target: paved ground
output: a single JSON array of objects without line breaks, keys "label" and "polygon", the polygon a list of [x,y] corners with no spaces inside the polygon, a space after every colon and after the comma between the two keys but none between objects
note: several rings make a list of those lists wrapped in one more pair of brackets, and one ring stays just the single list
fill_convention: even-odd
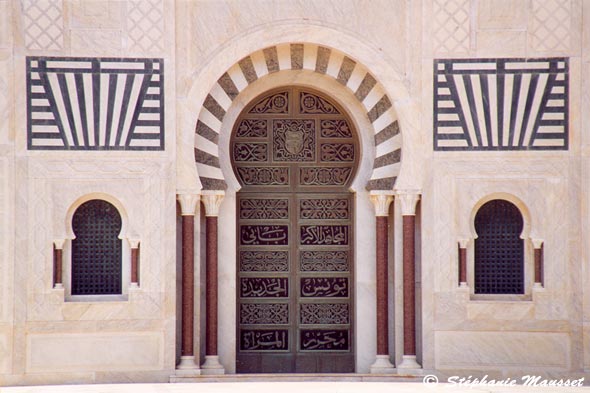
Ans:
[{"label": "paved ground", "polygon": [[380,393],[430,393],[437,392],[460,393],[506,393],[510,392],[519,393],[550,393],[575,392],[586,393],[590,392],[590,387],[547,387],[517,386],[513,387],[482,385],[476,386],[445,384],[434,384],[395,382],[246,382],[234,383],[218,382],[216,383],[189,383],[167,384],[124,384],[102,385],[37,386],[31,387],[0,387],[0,393],[140,393],[260,393],[357,393],[361,392]]}]

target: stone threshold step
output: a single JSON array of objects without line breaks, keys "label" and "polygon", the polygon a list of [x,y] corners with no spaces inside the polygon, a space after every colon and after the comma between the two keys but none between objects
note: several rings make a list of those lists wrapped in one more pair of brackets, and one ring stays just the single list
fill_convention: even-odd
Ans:
[{"label": "stone threshold step", "polygon": [[170,382],[184,383],[187,382],[282,382],[379,382],[422,382],[422,376],[403,375],[393,374],[226,374],[222,375],[171,375]]}]

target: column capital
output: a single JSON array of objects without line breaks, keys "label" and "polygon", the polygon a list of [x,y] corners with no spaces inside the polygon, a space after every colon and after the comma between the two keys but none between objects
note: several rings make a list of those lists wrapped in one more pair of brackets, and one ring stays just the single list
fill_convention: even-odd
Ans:
[{"label": "column capital", "polygon": [[393,194],[389,192],[370,191],[370,198],[375,208],[375,212],[376,216],[383,216],[387,217],[389,214],[389,206],[394,198]]},{"label": "column capital", "polygon": [[531,241],[533,245],[534,249],[540,249],[542,246],[545,240],[536,238],[531,238]]},{"label": "column capital", "polygon": [[416,190],[398,190],[396,194],[397,198],[401,203],[401,210],[403,216],[411,216],[415,215],[417,201],[420,199],[420,191]]},{"label": "column capital", "polygon": [[181,209],[181,215],[195,215],[196,213],[197,204],[200,198],[200,194],[186,194],[177,194],[177,200],[179,201]]},{"label": "column capital", "polygon": [[140,239],[138,238],[128,238],[128,243],[129,241],[130,248],[134,249],[139,247]]},{"label": "column capital", "polygon": [[54,247],[58,250],[62,250],[65,242],[65,239],[54,239],[53,242]]},{"label": "column capital", "polygon": [[470,239],[466,238],[460,238],[459,240],[458,238],[459,247],[464,249],[465,247],[466,249],[469,243]]},{"label": "column capital", "polygon": [[204,205],[205,209],[205,215],[208,217],[215,216],[215,217],[219,215],[219,208],[223,199],[225,195],[225,191],[202,191],[202,201]]}]

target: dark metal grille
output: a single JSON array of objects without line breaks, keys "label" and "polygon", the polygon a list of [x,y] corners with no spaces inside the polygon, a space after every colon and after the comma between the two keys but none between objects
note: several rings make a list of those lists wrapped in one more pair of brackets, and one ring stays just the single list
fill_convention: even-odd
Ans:
[{"label": "dark metal grille", "polygon": [[481,207],[475,218],[475,227],[478,237],[475,241],[475,293],[488,294],[524,294],[524,250],[523,241],[520,237],[523,227],[523,218],[517,207],[508,201],[502,200],[492,200]]},{"label": "dark metal grille", "polygon": [[91,200],[83,204],[76,210],[72,222],[72,226],[76,237],[72,243],[72,295],[121,294],[122,280],[122,241],[118,238],[122,225],[121,218],[116,208],[111,204],[102,200]]}]

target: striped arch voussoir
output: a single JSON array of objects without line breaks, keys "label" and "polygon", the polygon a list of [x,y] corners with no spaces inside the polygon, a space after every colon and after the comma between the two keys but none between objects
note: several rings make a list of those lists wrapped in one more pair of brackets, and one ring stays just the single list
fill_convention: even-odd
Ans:
[{"label": "striped arch voussoir", "polygon": [[399,172],[401,157],[401,136],[396,114],[391,101],[384,89],[365,67],[340,52],[321,46],[297,43],[273,46],[253,53],[238,62],[223,74],[206,97],[196,125],[195,150],[195,159],[203,190],[225,190],[227,186],[220,167],[218,145],[222,122],[232,102],[247,86],[263,76],[283,70],[293,70],[304,69],[331,76],[351,90],[364,107],[375,132],[376,157],[371,178],[366,186],[366,190],[392,190]]}]

